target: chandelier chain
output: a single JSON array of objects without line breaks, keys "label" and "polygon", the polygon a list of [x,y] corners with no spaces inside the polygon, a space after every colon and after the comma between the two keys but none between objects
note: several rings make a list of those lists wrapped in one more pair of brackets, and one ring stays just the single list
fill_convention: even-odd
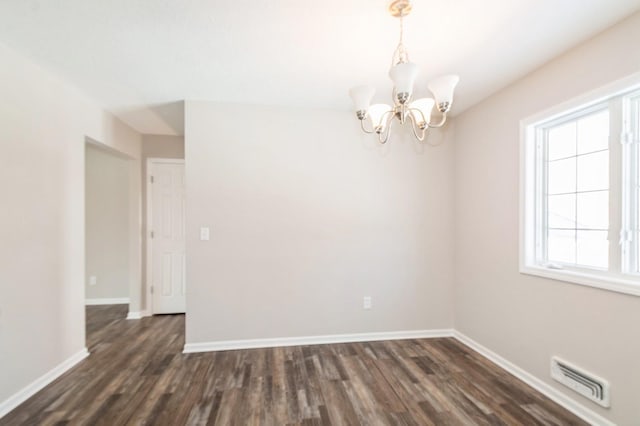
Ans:
[{"label": "chandelier chain", "polygon": [[402,14],[398,17],[400,21],[400,32],[399,41],[394,53],[392,60],[392,66],[402,63],[410,62],[409,61],[408,53],[404,45],[404,14]]}]

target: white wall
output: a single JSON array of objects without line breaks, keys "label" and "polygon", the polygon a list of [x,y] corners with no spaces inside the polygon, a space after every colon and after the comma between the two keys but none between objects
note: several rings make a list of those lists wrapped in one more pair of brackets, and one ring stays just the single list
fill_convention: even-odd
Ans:
[{"label": "white wall", "polygon": [[[447,143],[437,148],[418,147],[405,133],[382,148],[360,132],[357,120],[350,112],[293,108],[282,108],[186,102],[187,257],[187,343],[245,339],[448,328],[452,326],[452,282],[453,188],[452,145]],[[211,241],[203,242],[198,240],[199,226],[211,227]],[[373,296],[373,310],[362,309],[363,296]]]},{"label": "white wall", "polygon": [[[147,171],[146,164],[148,158],[161,158],[184,159],[184,136],[156,135],[142,135],[142,198],[143,202],[142,209],[142,223],[143,235],[147,236],[150,230],[147,224],[147,190],[148,182],[146,177]],[[149,284],[147,281],[146,267],[142,271],[142,305],[144,310],[148,312],[149,307],[146,300],[147,288]],[[147,237],[142,239],[142,264],[146,265]]]},{"label": "white wall", "polygon": [[[458,330],[593,410],[621,425],[637,424],[640,418],[640,366],[640,298],[596,289],[518,274],[519,139],[519,121],[524,118],[640,70],[640,13],[567,53],[456,118],[456,259],[455,325]],[[612,386],[612,408],[603,409],[552,381],[548,375],[551,355],[557,355],[609,380]]]},{"label": "white wall", "polygon": [[[85,257],[85,299],[113,299],[129,297],[129,210],[129,160],[88,144],[86,148],[85,179]],[[96,276],[96,285],[90,285],[89,276]]]},{"label": "white wall", "polygon": [[[85,137],[101,142],[136,159],[140,154],[140,138],[138,134],[98,107],[74,88],[0,44],[0,141],[2,152],[0,159],[0,192],[3,198],[0,213],[0,313],[0,403],[71,356],[81,351],[85,344],[84,296],[84,175]],[[136,178],[139,199],[139,166]]]}]

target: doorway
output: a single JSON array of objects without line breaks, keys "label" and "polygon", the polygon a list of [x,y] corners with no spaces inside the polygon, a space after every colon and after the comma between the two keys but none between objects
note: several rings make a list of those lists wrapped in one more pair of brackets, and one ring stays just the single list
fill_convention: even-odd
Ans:
[{"label": "doorway", "polygon": [[85,266],[85,304],[91,306],[95,305],[130,304],[130,290],[129,279],[131,266],[129,252],[130,237],[129,220],[130,210],[129,187],[130,174],[129,160],[106,150],[90,144],[85,145]]},{"label": "doorway", "polygon": [[125,319],[130,308],[131,292],[130,278],[135,267],[130,256],[131,235],[130,220],[132,208],[130,193],[131,169],[131,159],[117,152],[99,145],[85,142],[85,304],[87,347],[91,350],[99,343],[97,330],[114,321]]},{"label": "doorway", "polygon": [[185,239],[185,198],[184,159],[148,158],[147,163],[147,281],[147,299],[149,314],[173,314],[186,312]]}]

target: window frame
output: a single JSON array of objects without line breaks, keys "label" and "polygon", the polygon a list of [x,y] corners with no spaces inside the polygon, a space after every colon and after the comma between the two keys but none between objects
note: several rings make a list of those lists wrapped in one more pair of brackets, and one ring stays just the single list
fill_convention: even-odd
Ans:
[{"label": "window frame", "polygon": [[640,154],[640,89],[625,96],[622,103],[623,117],[624,119],[621,140],[624,153],[623,162],[623,174],[629,178],[623,181],[623,226],[628,234],[621,234],[621,243],[624,254],[622,268],[623,272],[640,276]]},{"label": "window frame", "polygon": [[[639,179],[640,153],[640,72],[633,75],[524,119],[520,123],[520,273],[599,288],[622,293],[640,296],[640,259],[640,230],[638,206],[640,195]],[[546,166],[546,150],[539,145],[545,142],[546,129],[605,108],[610,111],[609,163],[609,269],[605,270],[571,265],[562,265],[560,270],[553,264],[538,262],[542,258],[546,258],[546,211],[545,203],[546,173],[542,172]]]}]

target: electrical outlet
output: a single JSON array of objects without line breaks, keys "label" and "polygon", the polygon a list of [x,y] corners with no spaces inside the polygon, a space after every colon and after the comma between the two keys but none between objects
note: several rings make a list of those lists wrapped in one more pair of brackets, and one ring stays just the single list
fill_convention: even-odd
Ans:
[{"label": "electrical outlet", "polygon": [[363,301],[363,309],[368,310],[372,308],[372,298],[369,296],[364,296]]},{"label": "electrical outlet", "polygon": [[90,276],[89,279],[89,285],[93,286],[97,285],[97,276]]}]

